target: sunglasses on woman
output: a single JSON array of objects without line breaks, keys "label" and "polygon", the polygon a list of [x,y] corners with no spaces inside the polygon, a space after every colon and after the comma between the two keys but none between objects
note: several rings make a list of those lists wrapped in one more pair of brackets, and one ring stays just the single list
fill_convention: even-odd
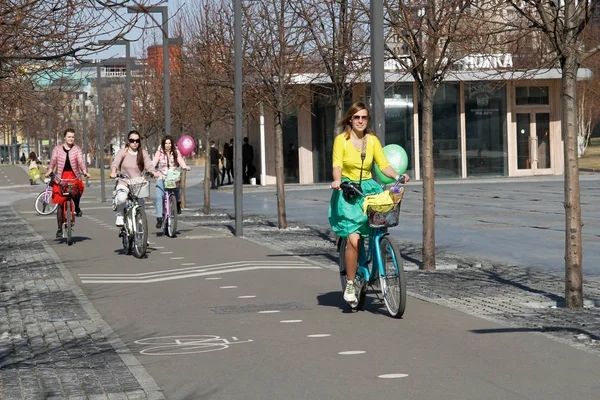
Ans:
[{"label": "sunglasses on woman", "polygon": [[357,115],[353,115],[352,118],[357,121],[360,120],[368,120],[369,118],[369,116]]},{"label": "sunglasses on woman", "polygon": [[130,137],[129,142],[130,143],[141,143],[141,139],[131,139]]}]

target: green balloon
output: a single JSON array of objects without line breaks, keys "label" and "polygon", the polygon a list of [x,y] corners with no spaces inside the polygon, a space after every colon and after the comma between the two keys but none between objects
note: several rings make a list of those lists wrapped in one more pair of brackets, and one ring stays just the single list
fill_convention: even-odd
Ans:
[{"label": "green balloon", "polygon": [[[383,151],[391,167],[400,175],[406,172],[408,165],[408,156],[405,150],[400,146],[396,144],[390,144],[383,147]],[[375,164],[375,172],[380,181],[385,184],[390,184],[394,182],[394,179],[388,177],[382,173],[377,164]]]}]

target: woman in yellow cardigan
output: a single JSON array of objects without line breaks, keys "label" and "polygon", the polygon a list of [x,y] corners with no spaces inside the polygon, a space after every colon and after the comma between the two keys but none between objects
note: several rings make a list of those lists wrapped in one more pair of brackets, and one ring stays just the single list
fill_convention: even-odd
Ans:
[{"label": "woman in yellow cardigan", "polygon": [[[383,151],[380,141],[368,127],[370,113],[366,105],[359,101],[350,107],[340,125],[345,127],[345,131],[335,138],[333,148],[333,181],[330,186],[334,189],[331,197],[329,209],[329,221],[333,231],[340,237],[347,237],[348,243],[346,250],[345,257],[347,284],[343,299],[351,304],[356,301],[354,281],[357,269],[359,241],[361,237],[368,237],[368,217],[362,212],[363,197],[358,197],[348,200],[344,197],[340,187],[342,182],[354,182],[360,184],[362,192],[366,195],[381,193],[384,188],[372,178],[371,169],[374,161],[385,176],[398,180],[402,177],[390,165]],[[408,175],[403,174],[406,183],[411,179]]]}]

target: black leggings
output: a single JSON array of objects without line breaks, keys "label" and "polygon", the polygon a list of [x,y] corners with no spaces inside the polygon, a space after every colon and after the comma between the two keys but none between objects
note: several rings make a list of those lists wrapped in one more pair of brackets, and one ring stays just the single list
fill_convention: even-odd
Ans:
[{"label": "black leggings", "polygon": [[[62,229],[62,227],[64,219],[63,212],[64,214],[64,204],[59,204],[57,210],[57,218],[58,230]],[[75,211],[76,213],[79,209],[80,200],[80,196],[76,196],[78,197],[73,197],[73,199],[75,207]]]}]

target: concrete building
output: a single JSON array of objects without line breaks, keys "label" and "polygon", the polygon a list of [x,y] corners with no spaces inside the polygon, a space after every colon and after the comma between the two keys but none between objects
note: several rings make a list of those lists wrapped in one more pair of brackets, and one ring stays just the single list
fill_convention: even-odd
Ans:
[{"label": "concrete building", "polygon": [[[506,55],[488,56],[482,57],[475,56],[465,59],[462,70],[455,71],[440,85],[435,98],[433,114],[434,165],[437,179],[458,179],[505,176],[513,177],[539,175],[562,175],[564,167],[560,107],[561,77],[558,69],[518,74],[492,73],[486,69],[512,62]],[[291,143],[298,149],[297,171],[286,171],[286,181],[304,184],[330,181],[335,117],[335,106],[332,98],[314,95],[308,103],[298,105],[297,109],[286,117],[283,131],[284,159]],[[420,144],[421,140],[418,89],[411,76],[394,71],[395,67],[387,63],[385,102],[385,143],[402,145],[409,157],[408,173],[416,180],[421,180]],[[267,184],[275,184],[274,150],[270,148],[274,142],[274,119],[267,113],[262,126],[265,146],[261,149],[261,125],[258,118],[250,124],[249,137],[255,149],[255,160],[264,159],[265,168],[257,161],[257,175],[264,176],[263,181]],[[367,79],[353,88],[352,99],[347,100],[347,107],[356,100],[370,104],[370,85]],[[580,69],[578,79],[589,79],[593,76],[590,70]],[[287,170],[295,164],[284,160]],[[314,81],[315,77],[304,76],[305,81]]]}]

